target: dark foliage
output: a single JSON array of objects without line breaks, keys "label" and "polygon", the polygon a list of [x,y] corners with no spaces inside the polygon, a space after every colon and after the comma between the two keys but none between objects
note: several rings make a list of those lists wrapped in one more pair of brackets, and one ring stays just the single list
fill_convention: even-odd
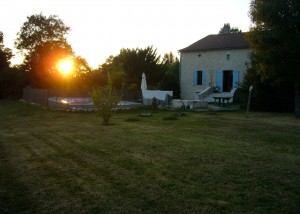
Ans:
[{"label": "dark foliage", "polygon": [[254,72],[249,70],[245,77],[244,82],[241,89],[238,90],[239,95],[243,107],[246,108],[248,100],[249,93],[249,89],[250,85],[254,86],[251,97],[251,105],[250,109],[253,110],[265,111],[274,112],[290,112],[294,111],[294,89],[292,84],[286,84],[274,85],[272,80],[268,79],[262,80],[260,76]]},{"label": "dark foliage", "polygon": [[122,49],[117,56],[110,56],[105,63],[100,66],[96,71],[100,74],[98,77],[99,81],[103,80],[108,72],[110,74],[113,85],[117,88],[122,88],[124,87],[129,90],[140,90],[140,88],[142,73],[146,74],[147,81],[147,85],[148,89],[171,90],[173,91],[175,97],[179,97],[180,92],[179,85],[179,60],[171,53],[165,54],[162,60],[153,47],[145,47],[147,48],[126,49]]},{"label": "dark foliage", "polygon": [[11,50],[9,48],[5,48],[3,44],[3,34],[4,33],[0,32],[0,99],[8,99],[20,98],[22,95],[22,89],[26,84],[26,75],[18,68],[11,68],[10,65],[10,61],[13,55]]},{"label": "dark foliage", "polygon": [[163,62],[162,62],[166,71],[165,71],[161,81],[160,84],[160,89],[165,90],[169,90],[173,91],[173,97],[176,98],[180,98],[180,92],[179,73],[179,69],[180,63],[177,57],[176,57],[171,53],[167,54],[165,54],[163,58]]},{"label": "dark foliage", "polygon": [[[255,90],[254,95],[254,106],[261,110],[270,110],[275,111],[282,110],[282,111],[294,109],[296,113],[296,116],[300,116],[300,60],[300,4],[298,0],[283,1],[251,0],[250,15],[252,21],[255,25],[250,31],[247,36],[250,43],[251,53],[251,57],[250,66],[247,72],[244,85],[246,90],[249,85],[253,85]],[[291,97],[294,97],[294,101],[291,101]]]}]

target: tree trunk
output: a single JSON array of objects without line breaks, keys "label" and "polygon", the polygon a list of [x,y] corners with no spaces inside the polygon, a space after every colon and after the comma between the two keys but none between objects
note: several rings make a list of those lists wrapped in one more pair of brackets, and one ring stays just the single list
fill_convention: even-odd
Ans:
[{"label": "tree trunk", "polygon": [[111,116],[105,115],[103,117],[103,125],[109,125],[109,121],[110,117]]},{"label": "tree trunk", "polygon": [[300,118],[300,84],[295,83],[295,89],[294,87],[295,93],[295,116],[298,118]]}]

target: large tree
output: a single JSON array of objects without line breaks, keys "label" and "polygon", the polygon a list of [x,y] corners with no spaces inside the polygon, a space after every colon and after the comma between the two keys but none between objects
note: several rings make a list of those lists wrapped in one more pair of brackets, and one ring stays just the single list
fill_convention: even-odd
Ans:
[{"label": "large tree", "polygon": [[113,57],[115,56],[109,56],[111,57],[107,58],[106,62],[99,67],[98,71],[101,71],[99,72],[98,83],[100,85],[104,85],[105,83],[105,81],[104,81],[108,74],[110,75],[110,79],[114,87],[118,89],[122,89],[123,87],[127,82],[125,78],[125,73],[123,64],[118,57],[119,56]]},{"label": "large tree", "polygon": [[269,84],[275,87],[287,87],[289,86],[294,88],[295,106],[295,110],[296,116],[300,117],[300,96],[299,92],[300,88],[300,10],[300,4],[299,0],[276,0],[272,1],[266,0],[251,0],[250,15],[253,25],[248,35],[251,51],[251,62],[249,71],[253,77],[253,73],[260,78],[259,80],[261,84]]},{"label": "large tree", "polygon": [[142,73],[145,73],[147,77],[147,83],[150,88],[158,88],[162,77],[164,72],[163,66],[160,61],[160,57],[157,53],[157,50],[151,46],[146,48],[126,49],[121,49],[120,54],[110,59],[110,61],[106,64],[106,68],[113,67],[113,69],[119,72],[120,79],[123,78],[126,85],[130,86],[136,89],[140,88]]},{"label": "large tree", "polygon": [[3,33],[1,31],[0,33],[0,99],[3,98],[20,98],[20,97],[22,90],[23,85],[24,87],[25,81],[25,77],[23,73],[24,72],[21,72],[19,68],[11,68],[10,61],[13,56],[12,51],[11,49],[5,47],[3,43],[4,37]]},{"label": "large tree", "polygon": [[62,59],[68,57],[73,56],[72,48],[67,43],[58,41],[49,41],[37,47],[35,51],[25,57],[24,66],[25,64],[25,69],[29,71],[31,83],[32,86],[42,88],[51,88],[56,87],[61,84],[62,75],[57,67],[57,63]]},{"label": "large tree", "polygon": [[59,78],[56,65],[58,59],[65,57],[74,55],[71,46],[67,43],[65,35],[69,32],[70,28],[65,25],[62,20],[57,17],[51,15],[47,17],[42,14],[28,16],[26,21],[23,25],[17,35],[17,38],[15,42],[15,47],[24,55],[25,59],[23,64],[23,68],[30,73],[31,86],[45,88],[54,87],[55,79]]},{"label": "large tree", "polygon": [[57,41],[66,42],[66,35],[70,32],[70,27],[66,26],[61,19],[60,19],[55,15],[51,15],[48,17],[41,14],[33,15],[27,17],[27,21],[23,23],[23,25],[20,30],[17,34],[17,38],[15,42],[15,47],[23,53],[26,54],[35,51],[38,47],[46,42],[53,41]]}]

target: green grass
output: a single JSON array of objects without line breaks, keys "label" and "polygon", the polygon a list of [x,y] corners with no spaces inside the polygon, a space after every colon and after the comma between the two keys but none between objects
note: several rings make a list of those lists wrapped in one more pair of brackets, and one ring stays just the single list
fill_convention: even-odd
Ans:
[{"label": "green grass", "polygon": [[49,110],[19,102],[0,103],[0,169],[1,173],[0,194],[0,213],[300,213],[300,121],[288,114],[251,113],[248,119],[240,112],[221,112],[212,116],[204,112],[185,112],[184,117],[177,117],[177,120],[163,120],[176,112],[164,111],[157,111],[150,117],[138,117],[146,110],[135,110],[116,113],[113,117],[109,126],[103,126],[101,118],[95,113],[75,113]]}]

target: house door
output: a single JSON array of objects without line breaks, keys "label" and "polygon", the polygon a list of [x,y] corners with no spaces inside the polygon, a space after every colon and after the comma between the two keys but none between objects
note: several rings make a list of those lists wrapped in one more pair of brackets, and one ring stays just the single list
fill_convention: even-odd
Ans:
[{"label": "house door", "polygon": [[224,70],[223,73],[223,92],[230,92],[232,88],[233,84],[233,71],[231,70]]}]

